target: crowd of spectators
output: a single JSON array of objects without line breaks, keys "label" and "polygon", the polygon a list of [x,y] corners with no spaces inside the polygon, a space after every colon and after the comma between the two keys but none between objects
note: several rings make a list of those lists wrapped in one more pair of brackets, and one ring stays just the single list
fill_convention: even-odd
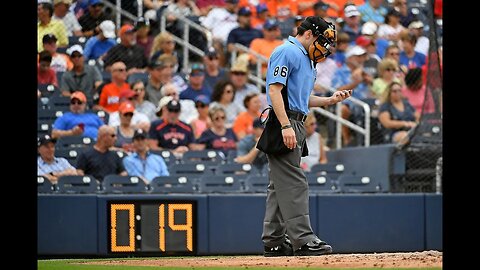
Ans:
[{"label": "crowd of spectators", "polygon": [[[78,157],[76,174],[90,173],[101,180],[107,173],[139,175],[148,183],[157,172],[140,172],[136,165],[153,163],[163,158],[148,151],[168,149],[178,156],[192,150],[213,149],[224,151],[238,150],[237,162],[264,165],[267,159],[254,147],[261,131],[260,113],[267,106],[265,92],[248,79],[255,68],[259,54],[267,59],[275,48],[283,43],[286,37],[295,34],[297,25],[307,16],[316,15],[334,23],[338,32],[337,45],[332,56],[318,64],[314,95],[329,95],[329,89],[353,89],[353,97],[361,99],[377,99],[381,102],[378,118],[388,136],[384,143],[397,142],[405,131],[416,125],[424,102],[429,46],[429,39],[424,31],[426,23],[413,13],[406,0],[385,1],[381,0],[364,0],[297,1],[263,0],[257,1],[239,0],[197,1],[186,0],[168,1],[144,0],[144,15],[134,20],[122,20],[122,25],[116,25],[114,17],[101,0],[38,0],[38,85],[53,84],[61,96],[70,98],[69,109],[53,123],[51,137],[39,142],[39,152],[47,153],[56,139],[67,136],[86,136],[96,141],[95,145]],[[212,32],[214,44],[210,47],[199,46],[205,53],[202,58],[185,55],[175,41],[183,26],[178,16],[190,18]],[[316,163],[326,163],[326,138],[321,138],[317,119],[311,113],[306,124],[313,157],[301,161],[306,171]],[[362,114],[357,105],[347,100],[342,105],[342,117],[353,121]],[[343,125],[342,136],[344,146],[352,145],[353,140],[349,128]],[[168,32],[158,32],[159,17],[166,14]],[[122,162],[109,152],[114,150],[124,152],[129,157]],[[153,164],[160,175],[169,175],[164,163]],[[94,113],[100,109],[109,115],[107,123]],[[52,162],[53,158],[42,155],[39,166]],[[236,42],[251,49],[256,55],[237,48]],[[435,17],[442,18],[441,9],[436,9]],[[55,180],[47,169],[41,173]],[[264,62],[260,76],[265,76],[266,66]],[[189,58],[189,66],[183,67],[185,57]],[[231,61],[230,55],[235,52],[239,56]],[[433,111],[433,103],[426,109]]]}]

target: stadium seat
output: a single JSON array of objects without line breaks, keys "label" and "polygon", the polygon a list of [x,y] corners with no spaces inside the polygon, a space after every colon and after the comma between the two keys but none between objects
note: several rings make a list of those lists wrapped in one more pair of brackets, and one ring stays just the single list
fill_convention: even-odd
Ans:
[{"label": "stadium seat", "polygon": [[310,172],[307,174],[317,175],[315,176],[327,175],[332,179],[337,179],[344,171],[344,165],[339,163],[327,163],[325,164],[316,164],[312,166]]},{"label": "stadium seat", "polygon": [[253,175],[248,177],[245,181],[245,185],[246,189],[247,192],[258,193],[266,193],[268,188],[269,180],[267,176],[266,176]]},{"label": "stadium seat", "polygon": [[335,181],[328,175],[318,175],[307,174],[306,176],[309,187],[309,191],[314,194],[319,193],[328,193],[339,192],[339,189]]},{"label": "stadium seat", "polygon": [[251,164],[250,164],[230,163],[232,164],[223,164],[218,166],[216,172],[217,175],[249,175],[253,172],[256,173],[257,171],[253,168]]},{"label": "stadium seat", "polygon": [[106,124],[108,124],[109,116],[109,115],[106,111],[100,110],[86,110],[85,113],[92,113],[97,114],[98,117]]},{"label": "stadium seat", "polygon": [[59,88],[61,89],[62,85],[61,86],[62,79],[62,75],[63,77],[64,72],[59,71],[55,73],[57,74],[56,75]]},{"label": "stadium seat", "polygon": [[199,180],[200,188],[200,192],[205,193],[239,193],[245,191],[242,185],[238,176],[234,175],[227,175],[221,176],[217,175],[215,176],[202,176]]},{"label": "stadium seat", "polygon": [[51,84],[39,84],[38,83],[37,88],[41,93],[41,96],[44,97],[50,97],[54,95],[60,95],[60,89],[57,87]]},{"label": "stadium seat", "polygon": [[51,133],[53,121],[44,120],[42,121],[38,121],[37,124],[37,135],[46,135]]},{"label": "stadium seat", "polygon": [[127,176],[111,175],[107,175],[103,180],[103,189],[105,193],[115,193],[119,194],[126,193],[145,193],[149,191],[147,184],[140,178],[136,176]]},{"label": "stadium seat", "polygon": [[193,178],[186,176],[174,175],[169,176],[160,176],[153,179],[150,183],[151,193],[162,193],[166,194],[173,193],[192,193],[197,192],[198,188],[194,182]]},{"label": "stadium seat", "polygon": [[49,181],[46,177],[42,176],[37,176],[37,193],[54,193],[56,190],[56,186]]},{"label": "stadium seat", "polygon": [[213,175],[213,171],[209,169],[206,165],[200,162],[196,163],[198,164],[173,164],[172,166],[168,168],[170,173],[170,174],[183,175],[197,176],[208,175]]},{"label": "stadium seat", "polygon": [[77,136],[69,136],[61,137],[57,140],[56,147],[57,149],[74,148],[80,148],[88,146],[93,144],[95,142],[90,138],[88,137],[84,137],[81,135]]},{"label": "stadium seat", "polygon": [[223,163],[226,159],[225,155],[220,151],[208,149],[204,150],[194,151],[188,151],[184,153],[181,160],[186,163],[190,162],[209,161],[215,162],[217,164]]},{"label": "stadium seat", "polygon": [[61,149],[56,149],[55,152],[55,156],[58,157],[62,157],[66,159],[72,166],[76,167],[77,156],[80,154],[82,148],[65,148]]},{"label": "stadium seat", "polygon": [[172,151],[166,150],[150,150],[150,152],[161,156],[164,160],[167,165],[172,165],[178,162],[175,156]]},{"label": "stadium seat", "polygon": [[44,109],[42,110],[37,110],[37,119],[39,122],[42,121],[54,121],[59,117],[63,115],[63,112],[61,111],[48,109]]},{"label": "stadium seat", "polygon": [[237,150],[229,150],[227,153],[226,162],[229,163],[235,163],[234,160],[237,156]]},{"label": "stadium seat", "polygon": [[61,193],[77,194],[78,193],[96,193],[101,189],[97,181],[93,176],[87,175],[83,176],[77,175],[71,175],[69,176],[63,176],[59,177],[57,185],[58,187],[58,192]]},{"label": "stadium seat", "polygon": [[53,96],[49,98],[49,100],[48,105],[50,109],[59,111],[66,112],[70,111],[70,97],[64,96]]},{"label": "stadium seat", "polygon": [[339,185],[340,191],[346,193],[360,193],[364,192],[366,193],[381,192],[381,186],[377,183],[373,181],[371,177],[366,176],[348,175],[340,175],[337,181]]}]

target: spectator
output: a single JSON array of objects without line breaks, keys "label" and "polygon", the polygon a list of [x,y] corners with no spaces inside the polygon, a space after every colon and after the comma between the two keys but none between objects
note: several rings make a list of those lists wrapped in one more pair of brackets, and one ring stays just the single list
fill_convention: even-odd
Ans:
[{"label": "spectator", "polygon": [[200,95],[195,98],[195,106],[198,112],[198,118],[194,119],[191,121],[191,125],[194,135],[195,139],[198,139],[203,132],[211,127],[212,123],[209,117],[209,106],[210,100],[207,96],[203,95]]},{"label": "spectator", "polygon": [[93,146],[86,149],[79,154],[77,158],[77,171],[78,175],[91,175],[101,183],[106,175],[115,174],[122,176],[128,176],[121,159],[115,151],[108,150],[114,145],[116,138],[115,128],[104,125],[98,129],[98,138],[96,142]]},{"label": "spectator", "polygon": [[378,119],[382,126],[386,129],[388,142],[397,143],[401,141],[406,137],[409,130],[417,125],[419,114],[415,113],[415,109],[408,101],[408,99],[403,98],[401,91],[402,91],[402,84],[393,81],[385,90],[383,98],[380,105]]},{"label": "spectator", "polygon": [[360,36],[361,32],[360,17],[361,15],[356,6],[352,4],[353,5],[347,5],[344,9],[345,23],[342,29],[342,31],[348,34],[349,36],[349,40],[353,42],[354,41]]},{"label": "spectator", "polygon": [[423,35],[423,31],[424,25],[421,21],[413,21],[408,27],[409,30],[417,37],[417,41],[414,50],[421,53],[425,55],[428,55],[429,47],[429,38]]},{"label": "spectator", "polygon": [[248,94],[255,93],[260,93],[259,89],[255,85],[248,83],[248,64],[249,54],[243,54],[238,57],[236,61],[232,66],[230,70],[230,79],[235,89],[235,93],[234,102],[242,105],[245,98]]},{"label": "spectator", "polygon": [[227,42],[227,51],[229,52],[238,51],[242,52],[244,51],[236,49],[234,44],[238,43],[246,47],[249,47],[251,42],[256,38],[260,38],[263,37],[262,32],[256,29],[251,27],[251,11],[249,7],[243,7],[239,9],[237,16],[238,16],[238,27],[232,29],[228,35]]},{"label": "spectator", "polygon": [[223,108],[219,107],[212,107],[208,113],[212,124],[210,128],[206,129],[196,141],[200,145],[200,149],[204,148],[208,149],[219,150],[226,154],[231,150],[236,150],[236,146],[237,138],[235,134],[231,128],[226,128],[225,123],[226,116]]},{"label": "spectator", "polygon": [[126,65],[120,61],[113,64],[111,70],[111,77],[112,81],[108,84],[104,85],[100,94],[99,103],[99,108],[106,111],[110,113],[117,111],[119,106],[120,100],[120,92],[125,89],[130,89],[130,85],[126,82],[127,76],[127,72]]},{"label": "spectator", "polygon": [[[423,72],[421,68],[415,68],[409,69],[405,77],[405,84],[402,89],[402,93],[404,97],[408,99],[409,103],[414,107],[417,114],[421,114],[423,109],[423,113],[433,113],[435,110],[432,94],[425,95],[426,89],[426,85],[422,79],[422,72]],[[427,101],[425,102],[426,97]]]},{"label": "spectator", "polygon": [[37,83],[40,84],[50,84],[54,85],[58,88],[58,84],[56,74],[54,70],[50,67],[52,59],[50,52],[44,50],[44,51],[40,52],[39,55],[39,62],[37,72]]},{"label": "spectator", "polygon": [[86,95],[79,91],[76,91],[70,95],[70,112],[67,112],[55,120],[53,125],[52,136],[54,138],[58,138],[68,136],[75,136],[82,135],[93,139],[97,139],[97,133],[100,126],[104,125],[104,122],[95,113],[85,112],[87,100]]},{"label": "spectator", "polygon": [[135,111],[134,107],[131,103],[127,102],[122,102],[117,113],[117,122],[119,117],[120,124],[114,125],[108,125],[114,127],[116,132],[117,136],[114,146],[116,150],[123,151],[128,153],[133,151],[133,147],[132,140],[135,130],[132,126],[133,126],[132,121]]},{"label": "spectator", "polygon": [[246,96],[244,100],[244,106],[246,107],[246,111],[243,112],[238,115],[233,125],[233,130],[238,138],[241,139],[247,135],[253,133],[253,123],[254,119],[260,117],[261,101],[258,93],[251,93]]},{"label": "spectator", "polygon": [[176,72],[180,72],[183,66],[183,54],[178,52],[175,48],[175,42],[172,35],[167,32],[161,32],[154,38],[152,47],[150,53],[150,62],[154,62],[158,60],[159,57],[163,54],[172,55],[175,59],[175,65],[173,71]]},{"label": "spectator", "polygon": [[[265,57],[267,61],[275,48],[283,43],[283,41],[279,39],[281,37],[281,33],[279,25],[277,20],[273,19],[269,19],[264,23],[263,33],[263,37],[259,38],[255,38],[250,45],[250,49]],[[261,75],[264,79],[266,75],[267,66],[268,62],[263,62],[262,66]],[[252,53],[250,56],[250,62],[256,65],[257,59]]]},{"label": "spectator", "polygon": [[386,49],[391,43],[390,41],[384,38],[382,38],[378,37],[377,33],[378,27],[376,23],[370,21],[365,23],[362,26],[361,34],[364,36],[370,37],[371,39],[375,41],[376,47],[376,53],[379,57],[380,56],[384,55]]},{"label": "spectator", "polygon": [[391,59],[396,61],[399,66],[400,54],[400,48],[395,44],[390,44],[392,45],[388,46],[385,52],[384,59]]},{"label": "spectator", "polygon": [[422,67],[426,62],[426,56],[423,54],[414,50],[416,45],[417,39],[416,35],[406,30],[401,33],[400,36],[401,42],[402,40],[403,51],[400,52],[400,56],[399,63],[401,66],[405,66],[406,68],[411,69],[417,67]]},{"label": "spectator", "polygon": [[[37,37],[42,37],[47,34],[53,34],[58,39],[56,44],[60,47],[64,47],[68,46],[68,38],[67,31],[64,24],[62,20],[52,20],[53,12],[53,7],[51,3],[46,2],[38,3],[38,8],[37,12],[38,16],[37,33]],[[44,50],[43,46],[42,39],[38,38],[37,47],[37,53]]]},{"label": "spectator", "polygon": [[309,112],[305,121],[306,141],[308,149],[308,156],[301,157],[301,162],[300,166],[301,166],[303,170],[309,172],[312,166],[316,164],[324,164],[328,162],[327,158],[324,144],[320,134],[316,130],[317,125],[317,121],[315,117],[313,112]]},{"label": "spectator", "polygon": [[77,173],[75,168],[64,158],[55,157],[55,147],[56,139],[54,139],[48,135],[45,135],[38,139],[38,150],[39,156],[37,160],[37,175],[46,177],[52,184],[56,184],[60,176],[67,175],[76,175]]},{"label": "spectator", "polygon": [[85,45],[84,55],[86,60],[96,60],[100,62],[102,61],[109,50],[117,44],[116,39],[115,41],[116,36],[115,31],[115,24],[110,20],[104,20],[99,24],[98,29],[98,34],[89,38]]},{"label": "spectator", "polygon": [[139,17],[135,23],[136,35],[136,44],[143,48],[145,57],[147,60],[150,56],[151,50],[153,43],[153,38],[150,34],[150,24],[149,20],[142,17]]},{"label": "spectator", "polygon": [[[161,89],[161,93],[163,97],[169,96],[176,100],[180,103],[182,109],[180,113],[179,119],[185,123],[190,124],[192,120],[198,118],[198,113],[195,107],[194,101],[189,99],[179,99],[179,93],[178,88],[175,84],[171,83],[166,83],[168,84],[163,85]],[[163,104],[159,101],[156,111],[157,117],[160,112],[163,105],[166,105],[166,103]]]},{"label": "spectator", "polygon": [[404,26],[402,26],[400,22],[400,18],[401,14],[395,9],[390,9],[385,17],[385,23],[379,26],[377,34],[379,38],[384,38],[390,41],[394,41],[395,42],[399,40],[399,35],[402,31],[406,29]]},{"label": "spectator", "polygon": [[165,97],[160,100],[159,109],[159,115],[160,119],[152,122],[149,132],[149,145],[152,150],[158,150],[169,149],[175,154],[180,156],[194,147],[194,137],[191,126],[179,120],[179,115],[181,108],[181,106],[179,102],[171,97]]},{"label": "spectator", "polygon": [[203,65],[204,64],[194,63],[193,62],[189,76],[189,85],[185,90],[180,93],[180,99],[186,99],[195,100],[196,97],[200,95],[211,96],[212,90],[204,83],[205,75],[205,69]]},{"label": "spectator", "polygon": [[205,55],[203,58],[203,62],[205,66],[205,85],[211,89],[215,89],[214,88],[218,81],[223,80],[227,78],[227,73],[225,68],[221,67],[219,61],[220,56],[218,52],[214,47],[210,47],[205,51]]},{"label": "spectator", "polygon": [[238,163],[244,163],[251,164],[260,170],[266,165],[268,161],[265,153],[261,151],[256,148],[257,143],[260,137],[263,132],[264,127],[260,118],[256,118],[253,123],[253,133],[244,137],[238,142],[237,147],[237,157],[233,160]]},{"label": "spectator", "polygon": [[204,18],[201,22],[202,25],[212,32],[214,38],[220,43],[224,45],[226,44],[227,38],[232,29],[236,28],[238,25],[237,18],[237,14],[238,4],[239,0],[225,0],[225,7],[216,7],[211,10]]},{"label": "spectator", "polygon": [[52,59],[50,67],[57,73],[58,72],[64,72],[73,68],[73,64],[72,62],[66,54],[60,53],[57,52],[57,39],[54,34],[47,34],[43,36],[42,41],[44,50],[50,52],[51,56],[52,54]]},{"label": "spectator", "polygon": [[82,27],[82,31],[84,36],[90,38],[88,37],[94,36],[98,34],[97,26],[102,22],[111,19],[103,12],[104,5],[101,0],[88,0],[88,8],[87,12],[80,17],[78,21]]},{"label": "spectator", "polygon": [[123,114],[132,112],[133,113],[132,117],[129,122],[131,126],[132,130],[131,134],[133,135],[133,130],[139,128],[148,131],[150,126],[150,122],[147,115],[137,111],[131,100],[134,96],[135,92],[129,89],[124,89],[120,94],[120,103],[119,110],[111,113],[110,112],[108,124],[110,126],[116,127],[122,124],[122,119],[120,116]]},{"label": "spectator", "polygon": [[398,68],[398,64],[392,59],[387,59],[382,60],[379,64],[378,67],[379,78],[374,79],[371,90],[376,98],[381,98],[386,88],[391,82],[395,81],[402,84],[402,80],[399,76]]},{"label": "spectator", "polygon": [[70,11],[69,8],[72,3],[72,0],[54,0],[53,3],[54,8],[54,12],[53,19],[64,21],[63,22],[66,28],[67,34],[69,36],[83,36],[82,28],[73,12]]},{"label": "spectator", "polygon": [[377,71],[378,64],[380,63],[381,59],[376,53],[376,43],[374,39],[368,36],[362,36],[364,35],[357,37],[356,44],[358,45],[365,49],[367,53],[367,57],[363,64],[364,71],[373,77],[377,77],[378,72]]},{"label": "spectator", "polygon": [[294,16],[298,14],[297,3],[297,1],[271,0],[273,1],[266,1],[267,6],[271,16],[277,18],[280,22],[284,22],[289,18]]},{"label": "spectator", "polygon": [[128,156],[123,159],[123,163],[128,175],[140,177],[144,181],[148,184],[155,178],[159,176],[170,176],[169,172],[164,160],[161,156],[153,153],[149,151],[148,143],[147,138],[147,133],[141,129],[135,131],[133,138],[133,145],[134,153]]},{"label": "spectator", "polygon": [[63,96],[69,96],[76,91],[80,91],[84,93],[88,98],[86,98],[92,100],[97,88],[102,84],[103,80],[102,76],[100,72],[96,66],[86,65],[84,60],[83,51],[82,47],[77,44],[70,47],[67,51],[71,61],[73,62],[73,69],[64,73],[62,77],[61,89]]},{"label": "spectator", "polygon": [[[170,26],[174,25],[177,21],[177,15],[181,15],[185,17],[196,16],[200,16],[201,14],[200,10],[199,9],[193,0],[178,0],[171,3],[170,3],[164,11],[165,16],[166,14],[167,27]],[[179,27],[178,24],[177,27]]]},{"label": "spectator", "polygon": [[145,99],[146,94],[144,82],[140,80],[139,80],[132,83],[130,88],[136,93],[133,97],[132,102],[134,105],[136,110],[144,114],[148,117],[149,121],[151,122],[157,119],[156,112],[156,106],[151,102]]},{"label": "spectator", "polygon": [[145,56],[143,48],[136,44],[135,27],[129,24],[127,24],[122,26],[119,32],[120,39],[120,43],[108,50],[104,58],[104,66],[107,71],[111,70],[113,63],[121,61],[126,65],[128,75],[135,73],[143,72],[147,64],[147,59]]},{"label": "spectator", "polygon": [[345,62],[345,53],[348,48],[350,43],[350,39],[348,34],[343,32],[338,32],[337,39],[337,45],[334,50],[333,58],[338,67],[344,66]]},{"label": "spectator", "polygon": [[234,122],[236,118],[241,112],[245,110],[243,106],[235,102],[234,103],[235,91],[234,86],[230,80],[224,80],[226,81],[221,81],[217,83],[214,90],[212,94],[212,100],[213,102],[209,105],[212,107],[217,106],[221,106],[224,110],[226,114],[226,127],[232,127]]},{"label": "spectator", "polygon": [[359,6],[358,9],[361,14],[361,18],[362,22],[366,22],[371,21],[377,24],[381,24],[384,23],[384,19],[386,14],[387,14],[387,10],[386,8],[382,6],[383,0],[369,0],[364,3],[364,4]]},{"label": "spectator", "polygon": [[412,22],[416,20],[416,15],[413,14],[412,9],[409,9],[407,4],[407,0],[394,0],[393,5],[394,8],[399,11],[400,15],[400,22],[403,27],[407,28],[411,23]]},{"label": "spectator", "polygon": [[261,30],[263,29],[263,26],[266,21],[270,16],[267,5],[264,3],[259,3],[256,7],[256,15],[251,18],[251,26],[256,29]]},{"label": "spectator", "polygon": [[[328,16],[327,11],[331,8],[335,10],[338,10],[338,6],[336,6],[333,2],[332,5],[331,5],[322,1],[318,1],[312,6],[313,14],[311,15],[320,17],[329,22],[334,22],[334,20],[333,20]],[[306,18],[307,17],[309,17],[303,13],[298,14],[301,15]]]}]

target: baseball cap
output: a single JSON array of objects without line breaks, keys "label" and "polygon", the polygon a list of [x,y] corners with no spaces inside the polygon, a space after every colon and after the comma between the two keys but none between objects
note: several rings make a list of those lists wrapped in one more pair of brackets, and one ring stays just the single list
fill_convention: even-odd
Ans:
[{"label": "baseball cap", "polygon": [[275,19],[267,19],[263,26],[263,28],[269,30],[274,28],[279,27],[278,21]]},{"label": "baseball cap", "polygon": [[181,110],[181,106],[179,102],[180,101],[178,101],[174,99],[173,99],[169,101],[166,106],[169,111],[172,110],[180,111]]},{"label": "baseball cap", "polygon": [[347,58],[351,57],[352,56],[359,56],[367,53],[365,49],[364,49],[360,46],[356,45],[356,46],[351,47],[346,51],[345,56]]},{"label": "baseball cap", "polygon": [[143,18],[145,17],[139,17],[135,22],[135,29],[138,29],[145,26],[149,26],[150,24],[149,19]]},{"label": "baseball cap", "polygon": [[294,15],[294,21],[297,22],[298,22],[302,21],[306,18],[300,15],[296,15],[295,17]]},{"label": "baseball cap", "polygon": [[99,27],[106,38],[114,38],[116,37],[115,30],[115,24],[110,20],[106,20],[101,23],[100,23]]},{"label": "baseball cap", "polygon": [[374,43],[374,41],[371,37],[362,35],[355,40],[356,44],[360,46],[365,47],[373,43]]},{"label": "baseball cap", "polygon": [[218,54],[217,50],[213,47],[209,47],[205,52],[205,56],[209,57],[210,56],[218,56]]},{"label": "baseball cap", "polygon": [[356,6],[354,5],[347,5],[344,10],[345,17],[361,16],[359,15],[361,15]]},{"label": "baseball cap", "polygon": [[80,45],[76,44],[72,46],[66,50],[66,53],[70,56],[75,52],[77,52],[83,55],[83,49]]},{"label": "baseball cap", "polygon": [[256,10],[257,14],[265,11],[268,11],[267,5],[265,3],[261,3],[256,6]]},{"label": "baseball cap", "polygon": [[58,41],[57,40],[56,36],[54,34],[50,33],[46,34],[42,37],[42,43],[49,43],[53,41],[54,42]]},{"label": "baseball cap", "polygon": [[415,21],[411,22],[408,26],[408,29],[419,29],[424,28],[424,25],[422,21]]},{"label": "baseball cap", "polygon": [[397,17],[401,17],[401,13],[397,10],[394,8],[390,8],[392,9],[389,9],[386,15],[387,16],[388,16],[392,15]]},{"label": "baseball cap", "polygon": [[51,137],[51,136],[47,134],[42,136],[38,139],[37,145],[39,146],[44,145],[45,145],[50,142],[54,143],[55,144],[57,140]]},{"label": "baseball cap", "polygon": [[249,7],[243,7],[239,9],[238,14],[240,16],[250,16],[252,12],[251,11]]},{"label": "baseball cap", "polygon": [[135,109],[134,105],[130,102],[123,102],[119,105],[118,112],[122,114],[129,113],[133,113]]},{"label": "baseball cap", "polygon": [[253,128],[262,128],[263,130],[264,126],[262,123],[262,122],[261,118],[255,118],[253,122]]},{"label": "baseball cap", "polygon": [[89,0],[88,5],[98,5],[96,4],[101,5],[105,5],[100,1],[102,0]]},{"label": "baseball cap", "polygon": [[200,103],[204,103],[202,104],[208,105],[210,102],[210,98],[205,95],[198,95],[194,100],[195,104]]},{"label": "baseball cap", "polygon": [[132,97],[136,95],[136,94],[137,93],[132,90],[128,88],[126,88],[121,90],[119,95],[120,99],[123,98],[127,98],[127,99]]},{"label": "baseball cap", "polygon": [[122,35],[127,33],[131,33],[135,31],[135,30],[134,26],[133,26],[129,24],[126,24],[122,26],[120,30],[119,35]]},{"label": "baseball cap", "polygon": [[53,3],[54,6],[58,4],[63,3],[69,5],[73,4],[72,3],[72,0],[54,0]]},{"label": "baseball cap", "polygon": [[144,130],[140,129],[136,129],[132,138],[132,140],[139,139],[143,139],[147,138],[147,134]]},{"label": "baseball cap", "polygon": [[199,63],[193,63],[190,70],[190,74],[199,73],[204,73],[205,69],[203,64]]},{"label": "baseball cap", "polygon": [[245,53],[237,57],[236,61],[233,63],[230,69],[231,72],[240,72],[247,73],[248,71],[248,63],[249,55]]},{"label": "baseball cap", "polygon": [[159,100],[158,105],[156,109],[156,112],[158,116],[161,116],[162,110],[162,108],[170,102],[174,98],[171,96],[164,96]]},{"label": "baseball cap", "polygon": [[374,22],[370,21],[366,22],[365,22],[362,27],[361,32],[362,35],[374,35],[377,31],[378,27]]},{"label": "baseball cap", "polygon": [[322,1],[319,1],[313,5],[313,9],[315,10],[319,9],[326,10],[330,7],[330,5]]},{"label": "baseball cap", "polygon": [[76,98],[77,99],[84,103],[87,102],[87,99],[84,93],[80,91],[75,91],[75,92],[71,94],[70,99],[71,100]]}]

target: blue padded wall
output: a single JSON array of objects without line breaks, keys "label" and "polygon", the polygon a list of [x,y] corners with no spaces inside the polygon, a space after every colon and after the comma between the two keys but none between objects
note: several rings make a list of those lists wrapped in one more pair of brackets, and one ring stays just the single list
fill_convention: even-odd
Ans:
[{"label": "blue padded wall", "polygon": [[425,204],[426,226],[426,250],[442,250],[443,246],[442,242],[443,242],[442,234],[443,230],[443,212],[442,210],[443,196],[438,194],[425,194]]}]

